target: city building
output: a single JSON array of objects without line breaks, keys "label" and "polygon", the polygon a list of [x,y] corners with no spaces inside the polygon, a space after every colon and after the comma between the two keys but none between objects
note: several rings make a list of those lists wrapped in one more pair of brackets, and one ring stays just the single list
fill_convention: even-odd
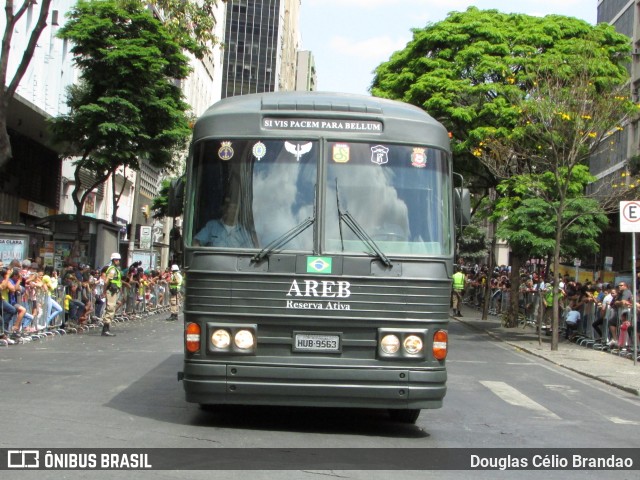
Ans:
[{"label": "city building", "polygon": [[299,50],[297,57],[297,69],[295,90],[302,91],[317,91],[317,76],[314,58],[312,52],[307,50]]},{"label": "city building", "polygon": [[299,14],[300,0],[227,0],[227,7],[224,56],[223,61],[224,69],[221,94],[222,98],[238,95],[285,90],[291,91],[296,89],[296,75],[297,53],[300,42],[299,29]]},{"label": "city building", "polygon": [[[0,178],[0,255],[3,260],[36,255],[52,237],[52,231],[41,226],[35,226],[34,222],[42,218],[60,213],[61,162],[59,152],[51,142],[46,123],[47,119],[66,113],[65,88],[73,83],[75,74],[68,51],[70,47],[63,40],[56,38],[56,34],[68,11],[75,4],[75,0],[54,0],[48,13],[47,24],[39,39],[31,61],[9,105],[7,115],[7,128],[11,142],[13,157],[3,168]],[[7,70],[7,84],[13,79],[30,36],[32,26],[39,13],[40,6],[33,1],[12,32]],[[6,15],[0,15],[0,27],[4,32],[6,24]]]},{"label": "city building", "polygon": [[[608,183],[612,177],[625,178],[635,163],[637,169],[640,152],[640,118],[631,118],[622,130],[617,131],[608,139],[607,145],[590,158],[590,171],[598,179],[594,188],[603,183]],[[599,0],[597,6],[597,23],[606,22],[614,26],[616,31],[630,37],[632,48],[632,60],[629,66],[631,95],[634,102],[640,102],[640,0]],[[618,222],[619,214],[610,216],[610,229],[601,236],[601,251],[593,260],[598,269],[604,268],[615,271],[631,270],[632,260],[631,234],[620,234]]]},{"label": "city building", "polygon": [[[61,266],[66,262],[87,263],[97,266],[107,264],[111,251],[118,250],[126,258],[131,245],[137,251],[140,226],[150,227],[153,235],[152,255],[144,256],[155,261],[155,266],[166,266],[169,259],[169,233],[172,227],[171,222],[153,220],[150,208],[153,199],[157,194],[162,177],[171,173],[160,171],[143,162],[139,173],[121,168],[107,181],[91,191],[84,205],[80,233],[70,214],[77,213],[71,194],[77,184],[72,160],[61,161],[59,150],[51,144],[46,123],[48,119],[67,113],[66,89],[78,79],[69,43],[56,37],[57,29],[63,25],[68,11],[76,4],[76,0],[52,0],[46,27],[40,37],[32,60],[9,106],[7,122],[14,156],[0,175],[0,256],[3,260],[41,256],[48,265]],[[212,54],[200,60],[191,57],[192,74],[180,83],[194,118],[220,98],[222,63],[221,46],[212,48]],[[40,9],[38,2],[32,2],[14,30],[8,62],[8,79],[12,78],[29,38],[31,29]],[[214,15],[217,20],[214,34],[221,41],[224,37],[224,17],[227,3],[220,0]],[[95,179],[92,173],[80,170],[79,177],[82,193],[92,187]],[[0,28],[4,29],[6,18],[0,14]],[[120,197],[114,209],[114,196]]]}]

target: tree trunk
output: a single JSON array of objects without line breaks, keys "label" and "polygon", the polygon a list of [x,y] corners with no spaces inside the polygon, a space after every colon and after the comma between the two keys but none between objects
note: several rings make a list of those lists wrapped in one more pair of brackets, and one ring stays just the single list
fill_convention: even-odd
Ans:
[{"label": "tree trunk", "polygon": [[541,285],[545,282],[543,278],[539,276],[539,283],[538,281],[537,291],[538,295],[536,300],[538,304],[537,315],[537,320],[536,318],[539,345],[542,345],[542,326],[545,310],[543,298],[544,294],[543,290],[541,289]]},{"label": "tree trunk", "polygon": [[25,13],[32,1],[26,0],[15,10],[13,0],[5,0],[5,29],[2,40],[0,59],[0,169],[6,165],[12,157],[12,152],[7,127],[7,118],[9,101],[14,95],[20,82],[25,74],[32,58],[39,38],[47,23],[47,19],[52,0],[42,0],[39,13],[37,19],[28,26],[31,30],[28,42],[25,48],[16,55],[23,55],[10,82],[7,78],[7,71],[13,33],[17,23]]},{"label": "tree trunk", "polygon": [[559,337],[559,294],[558,296],[560,277],[559,273],[560,251],[560,244],[562,236],[561,221],[562,211],[557,213],[557,224],[555,244],[553,257],[554,265],[553,270],[554,276],[553,293],[554,291],[553,299],[552,328],[551,351],[558,351]]},{"label": "tree trunk", "polygon": [[488,316],[488,311],[491,300],[492,293],[491,290],[491,281],[495,264],[495,249],[497,241],[495,233],[497,224],[497,221],[494,221],[492,229],[494,233],[491,243],[490,250],[488,257],[488,271],[487,280],[485,286],[484,300],[482,310],[482,320],[487,320]]},{"label": "tree trunk", "polygon": [[7,130],[7,117],[8,107],[3,100],[0,103],[0,170],[9,162],[12,157],[12,153],[10,139]]},{"label": "tree trunk", "polygon": [[512,266],[510,279],[511,283],[510,292],[510,300],[507,313],[507,320],[505,324],[506,327],[511,328],[516,327],[518,322],[519,302],[520,269],[522,262],[518,255],[512,255]]}]

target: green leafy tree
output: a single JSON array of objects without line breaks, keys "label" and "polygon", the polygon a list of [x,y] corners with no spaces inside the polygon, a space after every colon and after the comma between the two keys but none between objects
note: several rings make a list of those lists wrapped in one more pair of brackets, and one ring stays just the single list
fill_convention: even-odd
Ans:
[{"label": "green leafy tree", "polygon": [[377,67],[371,88],[372,95],[401,100],[421,107],[442,122],[452,134],[455,169],[471,181],[472,186],[495,187],[501,179],[527,172],[528,162],[517,161],[509,154],[497,156],[490,162],[477,162],[477,150],[487,138],[509,137],[521,118],[519,100],[527,97],[534,86],[530,80],[531,68],[545,66],[549,69],[578,62],[584,50],[589,48],[598,53],[601,75],[619,77],[621,67],[629,51],[629,39],[606,24],[593,26],[582,20],[554,15],[535,17],[522,14],[507,14],[494,10],[481,10],[471,6],[464,12],[453,12],[444,20],[413,31],[413,38],[403,50],[394,53],[388,61]]},{"label": "green leafy tree", "polygon": [[[559,265],[564,242],[579,240],[581,248],[596,248],[588,220],[616,210],[620,200],[630,195],[638,184],[636,179],[624,172],[622,176],[610,176],[597,180],[589,175],[587,165],[592,154],[604,159],[615,143],[612,139],[628,120],[638,112],[638,108],[629,98],[627,87],[628,74],[622,65],[602,64],[598,60],[605,47],[598,48],[592,43],[570,45],[573,52],[581,52],[580,56],[556,57],[564,61],[554,66],[543,64],[533,66],[531,72],[525,71],[524,76],[531,85],[527,97],[521,97],[517,103],[520,114],[519,120],[510,134],[499,138],[489,137],[479,149],[483,158],[492,158],[494,151],[506,152],[513,162],[526,162],[533,173],[528,184],[539,202],[546,204],[555,222],[553,226],[553,270],[556,289],[559,282]],[[554,302],[552,349],[558,349],[558,303]],[[596,231],[602,227],[596,224]]]},{"label": "green leafy tree", "polygon": [[219,0],[154,0],[148,3],[152,5],[159,11],[165,26],[173,37],[187,50],[194,54],[197,58],[201,58],[210,53],[211,48],[219,43],[219,39],[215,37],[214,32],[216,25],[216,10]]},{"label": "green leafy tree", "polygon": [[153,218],[158,219],[165,219],[170,216],[173,221],[173,226],[170,231],[169,238],[170,257],[178,263],[181,263],[182,251],[182,233],[179,227],[175,226],[175,217],[182,214],[182,205],[175,205],[173,211],[169,207],[171,192],[175,192],[176,184],[181,181],[184,185],[185,179],[185,175],[177,178],[167,178],[162,181],[158,196],[153,199],[152,207],[153,213]]},{"label": "green leafy tree", "polygon": [[177,178],[175,177],[168,177],[161,181],[159,195],[154,198],[151,207],[153,211],[153,218],[159,219],[171,216],[175,218],[182,215],[182,205],[177,205],[177,209],[174,213],[169,211],[169,198],[173,191],[175,191],[177,183],[180,182],[184,185],[185,181],[185,175]]},{"label": "green leafy tree", "polygon": [[472,219],[471,224],[464,227],[463,233],[458,237],[458,256],[467,260],[471,260],[477,262],[486,257],[488,253],[487,247],[486,232],[479,223],[478,216],[474,216]]},{"label": "green leafy tree", "polygon": [[[186,78],[189,72],[188,62],[179,45],[156,18],[137,1],[122,2],[108,1],[80,1],[72,11],[68,23],[57,32],[60,37],[71,41],[74,61],[80,72],[80,81],[69,90],[69,113],[53,120],[51,125],[55,140],[67,145],[67,155],[74,158],[76,184],[72,196],[79,219],[84,201],[91,190],[105,181],[121,166],[139,170],[140,159],[146,159],[156,166],[165,168],[171,165],[176,151],[183,148],[190,133],[187,114],[188,107],[175,80]],[[95,173],[95,183],[85,190],[80,181],[80,169]]]},{"label": "green leafy tree", "polygon": [[[0,79],[2,87],[0,94],[0,169],[12,158],[11,145],[7,130],[7,119],[9,102],[14,95],[32,59],[39,37],[46,26],[52,0],[43,0],[36,2],[29,0],[18,2],[14,0],[6,0],[4,9],[5,19],[0,58]],[[216,17],[215,13],[219,0],[159,0],[144,2],[133,0],[137,3],[151,5],[164,21],[166,27],[176,41],[186,50],[190,51],[199,59],[210,53],[211,48],[219,42],[214,33]],[[12,79],[7,79],[12,37],[18,23],[31,8],[39,9],[28,26],[24,27],[31,29],[27,48],[16,53],[21,59]],[[123,0],[124,3],[132,0]]]},{"label": "green leafy tree", "polygon": [[[629,59],[630,43],[628,37],[615,32],[612,26],[605,24],[592,25],[578,19],[552,15],[541,18],[518,14],[503,14],[495,10],[482,11],[471,6],[466,12],[454,12],[443,21],[414,30],[413,41],[377,68],[371,91],[374,95],[402,100],[421,107],[444,123],[453,134],[454,163],[457,171],[463,172],[473,185],[494,188],[500,181],[516,175],[534,174],[549,170],[556,172],[558,182],[562,182],[558,161],[564,157],[575,165],[586,162],[585,152],[592,151],[610,134],[612,127],[605,128],[606,123],[620,125],[626,114],[612,100],[628,77],[625,66]],[[570,140],[562,143],[562,130],[554,130],[562,116],[556,113],[551,117],[541,118],[536,102],[551,108],[559,95],[547,102],[542,88],[553,83],[549,81],[555,74],[561,86],[557,91],[570,98],[577,79],[587,80],[583,85],[606,95],[604,100],[614,111],[600,120],[591,108],[591,121],[601,121],[598,129],[575,128]],[[589,120],[576,103],[563,110],[572,120],[574,128]],[[564,201],[560,202],[558,215],[556,259],[559,254]],[[541,143],[535,133],[544,133],[548,139]],[[554,192],[564,198],[566,188],[557,188]],[[565,177],[569,185],[573,182],[570,169]],[[555,159],[551,163],[540,162],[540,158]],[[553,341],[557,346],[557,333]]]},{"label": "green leafy tree", "polygon": [[[540,174],[518,175],[502,182],[498,188],[500,196],[491,215],[498,225],[496,236],[507,241],[511,247],[513,260],[512,269],[518,271],[523,261],[532,258],[545,258],[553,256],[557,242],[558,213],[561,209],[561,202],[557,190],[558,186],[554,172],[547,172]],[[606,212],[598,200],[585,195],[585,189],[595,178],[589,174],[587,166],[579,165],[573,171],[562,210],[561,226],[563,235],[560,240],[560,256],[572,258],[579,254],[592,253],[599,248],[597,238],[608,223]],[[510,327],[516,325],[518,306],[518,286],[513,282],[507,323]],[[566,170],[560,172],[560,177],[564,180],[567,174]]]},{"label": "green leafy tree", "polygon": [[154,198],[152,204],[151,208],[153,212],[153,219],[161,219],[167,217],[167,212],[169,200],[169,193],[171,185],[171,178],[166,178],[161,181],[161,183],[158,196]]}]

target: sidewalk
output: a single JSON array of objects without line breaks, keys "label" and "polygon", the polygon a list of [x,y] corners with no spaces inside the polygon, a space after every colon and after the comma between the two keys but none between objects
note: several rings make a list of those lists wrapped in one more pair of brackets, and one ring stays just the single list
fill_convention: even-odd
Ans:
[{"label": "sidewalk", "polygon": [[542,335],[542,345],[539,344],[538,335],[534,327],[517,328],[504,328],[501,324],[501,317],[489,315],[487,320],[482,320],[482,313],[464,305],[461,311],[463,316],[452,318],[452,321],[458,321],[478,330],[484,331],[493,338],[504,342],[522,351],[539,357],[572,371],[639,396],[640,396],[640,362],[635,366],[633,360],[610,353],[596,350],[567,341],[560,336],[558,351],[550,351],[551,336]]}]

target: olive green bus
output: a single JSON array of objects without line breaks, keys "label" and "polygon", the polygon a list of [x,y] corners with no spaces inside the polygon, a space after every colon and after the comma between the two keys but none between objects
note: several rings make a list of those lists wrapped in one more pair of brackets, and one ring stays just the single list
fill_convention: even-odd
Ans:
[{"label": "olive green bus", "polygon": [[397,421],[415,423],[421,409],[440,408],[446,391],[447,330],[454,249],[454,195],[449,135],[443,126],[419,108],[399,102],[358,95],[312,92],[278,92],[229,97],[211,106],[195,123],[187,166],[184,199],[184,268],[187,274],[184,295],[184,366],[178,376],[183,382],[187,401],[207,406],[224,404],[383,408]]}]

